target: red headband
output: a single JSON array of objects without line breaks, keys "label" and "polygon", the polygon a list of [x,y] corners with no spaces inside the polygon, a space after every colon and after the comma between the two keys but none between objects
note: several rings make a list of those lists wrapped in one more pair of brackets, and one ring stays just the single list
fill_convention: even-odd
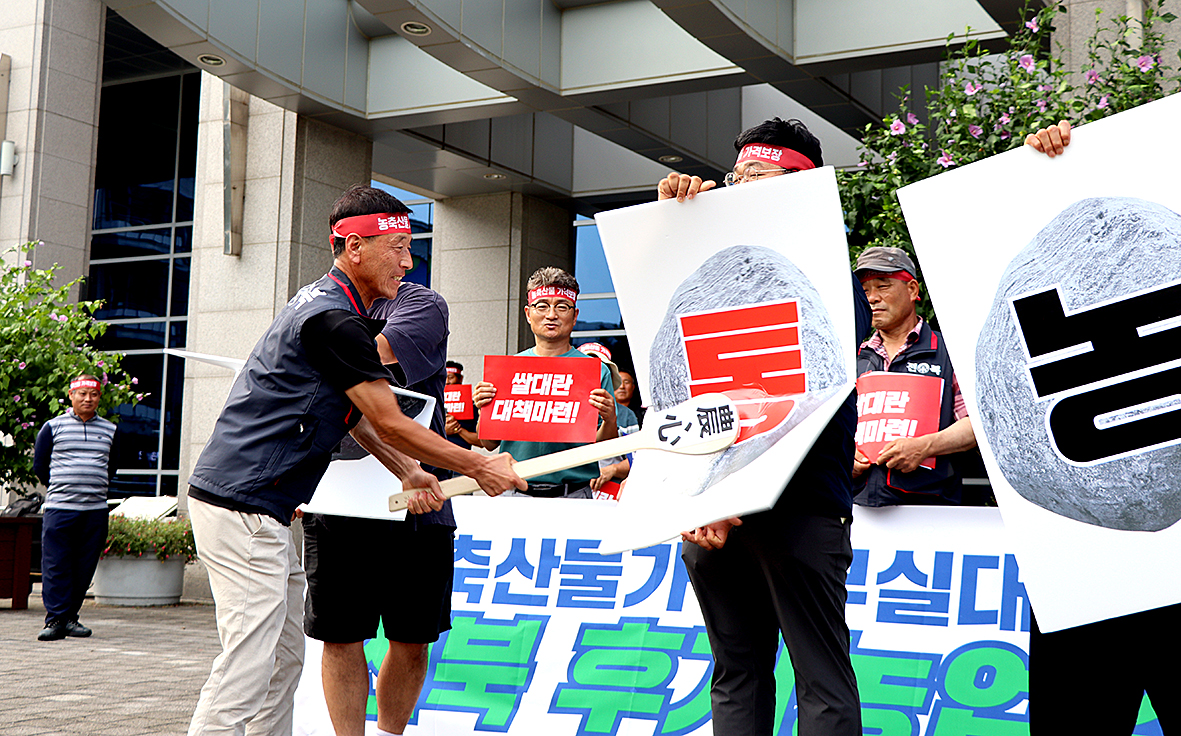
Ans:
[{"label": "red headband", "polygon": [[613,359],[610,350],[605,346],[599,343],[593,342],[580,345],[578,349],[585,354],[592,355],[609,362]]},{"label": "red headband", "polygon": [[459,374],[459,369],[454,367],[447,367],[446,369],[446,373],[449,374]]},{"label": "red headband", "polygon": [[747,144],[741,151],[735,164],[736,167],[744,162],[756,160],[782,167],[786,169],[806,170],[815,169],[815,164],[805,156],[794,150],[770,144],[756,144]]},{"label": "red headband", "polygon": [[569,289],[551,285],[538,287],[528,291],[528,304],[532,304],[539,299],[553,297],[566,299],[573,303],[577,303],[577,292]]},{"label": "red headband", "polygon": [[70,382],[69,387],[69,392],[79,388],[93,388],[101,391],[101,384],[97,380],[85,378],[79,378]]},{"label": "red headband", "polygon": [[377,214],[356,216],[341,219],[330,229],[333,237],[345,238],[351,234],[356,234],[362,237],[369,237],[389,233],[411,233],[411,227],[408,213],[394,214]]},{"label": "red headband", "polygon": [[901,270],[892,272],[868,271],[859,276],[859,281],[864,284],[868,280],[876,278],[890,278],[902,281],[914,281],[916,277],[904,270]]}]

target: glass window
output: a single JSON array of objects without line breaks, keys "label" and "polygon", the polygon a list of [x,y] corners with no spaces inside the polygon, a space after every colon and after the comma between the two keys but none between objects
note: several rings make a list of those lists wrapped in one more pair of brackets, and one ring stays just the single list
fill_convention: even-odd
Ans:
[{"label": "glass window", "polygon": [[177,157],[178,126],[181,79],[178,75],[125,84],[104,86],[101,91],[95,185],[94,228],[100,229],[168,223],[173,220],[173,199]]},{"label": "glass window", "polygon": [[191,258],[173,258],[172,265],[172,291],[170,307],[171,311],[170,316],[186,316],[188,307]]},{"label": "glass window", "polygon": [[96,234],[91,239],[91,261],[116,258],[169,254],[171,248],[172,234],[171,228]]},{"label": "glass window", "polygon": [[578,320],[575,326],[575,331],[609,330],[623,329],[617,298],[608,299],[580,299],[578,303],[579,315]]},{"label": "glass window", "polygon": [[166,323],[162,322],[152,323],[121,323],[108,325],[106,332],[100,337],[95,340],[95,345],[98,349],[113,351],[120,351],[163,348],[166,329]]},{"label": "glass window", "polygon": [[183,392],[183,360],[163,356],[164,345],[185,348],[191,263],[193,201],[196,161],[200,74],[184,73],[134,81],[105,82],[101,98],[93,228],[101,232],[91,233],[91,267],[86,284],[89,298],[105,300],[95,318],[115,320],[94,344],[105,350],[132,351],[122,363],[146,397],[138,405],[117,408],[121,445],[116,462],[122,471],[111,484],[112,496],[176,494]]},{"label": "glass window", "polygon": [[582,293],[611,293],[615,291],[596,226],[588,225],[575,228],[576,257],[575,264],[575,275]]},{"label": "glass window", "polygon": [[97,319],[137,319],[167,316],[168,281],[170,260],[163,260],[105,263],[92,265],[88,282],[88,293],[91,299],[101,299],[105,304],[94,314]]}]

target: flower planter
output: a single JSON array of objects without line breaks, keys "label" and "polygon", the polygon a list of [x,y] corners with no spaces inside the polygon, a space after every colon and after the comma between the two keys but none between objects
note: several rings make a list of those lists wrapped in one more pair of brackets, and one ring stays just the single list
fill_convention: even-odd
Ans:
[{"label": "flower planter", "polygon": [[99,561],[94,583],[96,603],[106,605],[139,606],[157,606],[178,604],[183,591],[185,560],[184,556],[175,556],[162,561],[153,556],[139,557],[105,557]]}]

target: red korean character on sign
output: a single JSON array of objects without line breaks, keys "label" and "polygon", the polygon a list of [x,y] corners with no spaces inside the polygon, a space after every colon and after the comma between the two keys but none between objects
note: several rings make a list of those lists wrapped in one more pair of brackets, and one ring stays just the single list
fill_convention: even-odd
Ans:
[{"label": "red korean character on sign", "polygon": [[792,412],[795,402],[782,397],[806,392],[806,375],[802,368],[802,356],[799,335],[799,308],[797,299],[682,315],[678,315],[689,372],[689,391],[693,396],[713,392],[724,392],[734,400],[739,411],[741,428],[737,443],[781,425]]},{"label": "red korean character on sign", "polygon": [[788,395],[805,393],[806,387],[799,336],[798,301],[789,300],[678,316],[689,370],[689,386],[691,395],[739,389],[759,389],[769,395]]}]

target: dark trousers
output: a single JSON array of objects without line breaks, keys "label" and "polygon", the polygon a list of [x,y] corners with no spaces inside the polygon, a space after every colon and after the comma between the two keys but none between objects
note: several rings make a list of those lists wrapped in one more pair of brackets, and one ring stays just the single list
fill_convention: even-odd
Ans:
[{"label": "dark trousers", "polygon": [[732,529],[723,550],[706,550],[686,542],[682,556],[701,607],[715,662],[711,692],[713,732],[727,736],[770,736],[774,730],[775,696],[774,665],[781,632],[794,669],[797,692],[799,736],[860,736],[862,731],[859,695],[849,653],[849,631],[845,621],[846,575],[852,560],[849,522],[821,517],[763,513],[745,517],[743,526]]},{"label": "dark trousers", "polygon": [[1181,667],[1181,603],[1050,633],[1041,633],[1034,618],[1031,629],[1029,657],[1029,723],[1031,736],[1092,733],[1107,736],[1127,736],[1133,733],[1143,696],[1147,692],[1164,734],[1181,734]]},{"label": "dark trousers", "polygon": [[101,552],[105,544],[108,527],[108,512],[104,509],[89,511],[75,511],[59,509],[46,509],[43,516],[42,529],[42,596],[46,611],[46,624],[58,620],[76,620],[84,599],[85,593],[93,578]]}]

